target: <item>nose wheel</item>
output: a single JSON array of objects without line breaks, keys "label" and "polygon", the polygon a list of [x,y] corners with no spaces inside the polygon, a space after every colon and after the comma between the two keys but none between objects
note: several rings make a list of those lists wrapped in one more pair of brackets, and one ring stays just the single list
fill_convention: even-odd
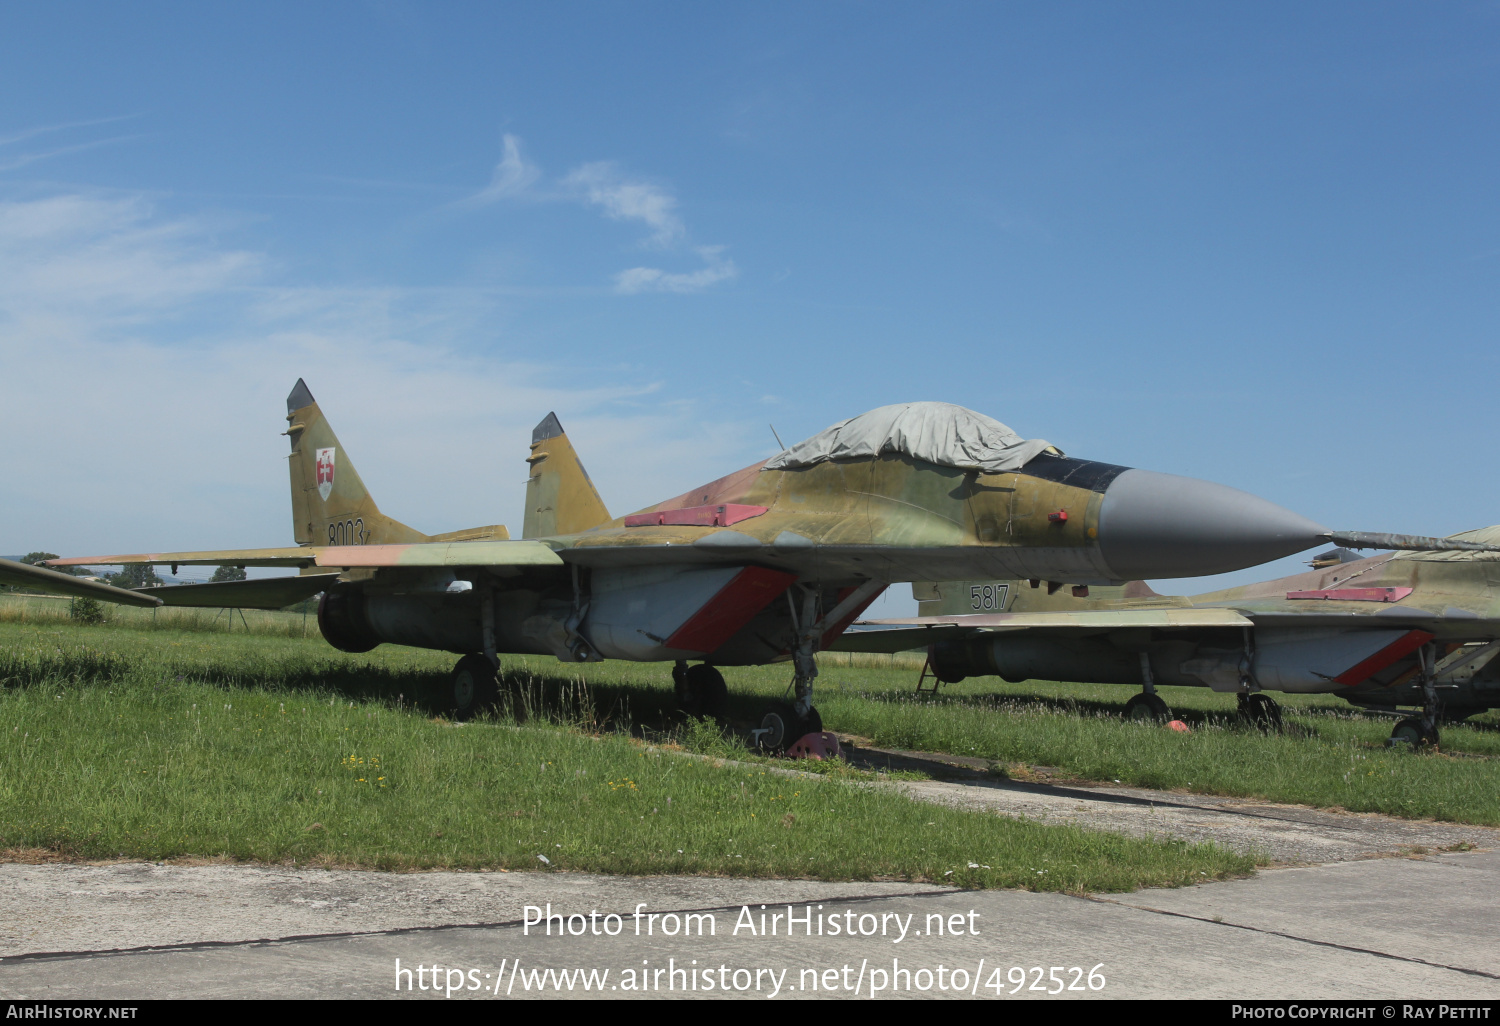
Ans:
[{"label": "nose wheel", "polygon": [[778,705],[764,715],[758,728],[751,732],[756,747],[765,752],[780,752],[791,746],[806,734],[822,732],[823,727],[820,715],[815,707],[809,707],[807,714],[798,715],[791,705]]},{"label": "nose wheel", "polygon": [[1436,747],[1439,743],[1439,734],[1435,724],[1425,723],[1423,717],[1407,717],[1398,721],[1391,733],[1388,743],[1389,747],[1405,746],[1413,749]]}]

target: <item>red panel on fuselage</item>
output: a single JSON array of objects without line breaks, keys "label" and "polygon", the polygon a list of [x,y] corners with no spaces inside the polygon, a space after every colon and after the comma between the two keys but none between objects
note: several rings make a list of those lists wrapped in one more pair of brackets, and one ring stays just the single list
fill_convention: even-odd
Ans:
[{"label": "red panel on fuselage", "polygon": [[1357,685],[1371,676],[1414,651],[1433,639],[1433,635],[1425,631],[1411,630],[1363,661],[1335,678],[1338,683],[1347,686]]},{"label": "red panel on fuselage", "polygon": [[666,648],[711,653],[724,644],[757,614],[796,581],[796,575],[759,567],[746,567],[735,576],[666,641]]}]

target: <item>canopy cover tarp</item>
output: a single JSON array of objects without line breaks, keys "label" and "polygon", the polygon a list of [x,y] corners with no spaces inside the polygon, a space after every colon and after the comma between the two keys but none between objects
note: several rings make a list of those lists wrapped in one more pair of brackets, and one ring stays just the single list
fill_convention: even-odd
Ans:
[{"label": "canopy cover tarp", "polygon": [[992,472],[1014,471],[1051,446],[1046,440],[1027,440],[992,418],[953,404],[937,402],[912,402],[881,407],[834,425],[774,457],[763,466],[767,470],[803,467],[827,461],[849,460],[895,454],[954,468]]}]

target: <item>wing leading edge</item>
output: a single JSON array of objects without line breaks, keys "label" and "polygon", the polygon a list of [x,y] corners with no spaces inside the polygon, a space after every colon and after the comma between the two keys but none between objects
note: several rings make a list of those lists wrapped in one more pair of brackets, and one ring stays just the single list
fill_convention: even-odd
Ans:
[{"label": "wing leading edge", "polygon": [[231,565],[244,567],[347,568],[494,566],[561,566],[563,561],[552,548],[538,541],[510,540],[506,541],[479,541],[229,550],[72,557],[48,561],[49,566],[122,565]]},{"label": "wing leading edge", "polygon": [[153,608],[163,604],[160,598],[75,577],[40,567],[0,558],[0,583],[18,585],[52,593],[91,598],[117,603]]}]

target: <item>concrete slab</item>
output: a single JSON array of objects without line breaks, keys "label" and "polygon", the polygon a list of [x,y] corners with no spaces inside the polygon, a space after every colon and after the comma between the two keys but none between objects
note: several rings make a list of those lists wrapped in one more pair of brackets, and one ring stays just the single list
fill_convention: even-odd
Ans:
[{"label": "concrete slab", "polygon": [[973,811],[989,811],[1051,823],[1065,823],[1143,837],[1213,842],[1243,853],[1265,855],[1276,865],[1310,865],[1425,850],[1439,851],[1464,846],[1500,850],[1500,829],[1470,825],[1323,810],[1250,798],[1228,797],[1074,781],[1058,783],[1010,780],[991,772],[989,760],[950,755],[883,749],[864,744],[846,751],[851,763],[872,769],[908,769],[932,774],[935,779],[888,784],[913,798]]},{"label": "concrete slab", "polygon": [[[1012,891],[972,892],[887,885],[665,878],[633,879],[564,874],[411,874],[297,872],[240,867],[72,866],[0,867],[0,908],[19,897],[28,923],[49,900],[59,907],[32,940],[57,953],[27,955],[13,927],[0,968],[0,997],[24,999],[186,997],[393,997],[452,998],[703,996],[805,997],[889,996],[1010,996],[1014,969],[1025,972],[1021,998],[1072,985],[1056,997],[1427,998],[1488,1001],[1500,997],[1500,940],[1493,929],[1500,853],[1472,853],[1268,871],[1251,880],[1093,899]],[[547,936],[515,919],[462,926],[548,901],[561,914],[621,909],[618,936],[595,933],[612,922],[573,920],[584,935]],[[172,949],[104,954],[54,945],[98,935],[102,927],[115,942],[201,935]],[[682,916],[689,910],[714,916],[713,934],[681,936]],[[209,938],[273,935],[277,925],[325,936],[227,943]],[[786,935],[786,903],[824,926],[821,937],[799,924]],[[629,915],[639,901],[659,917],[640,926]],[[369,933],[350,929],[394,921],[404,925]],[[760,933],[761,902],[767,916],[775,937]],[[1087,973],[1096,967],[1103,985],[1090,991]],[[594,970],[590,990],[574,971]]]}]

